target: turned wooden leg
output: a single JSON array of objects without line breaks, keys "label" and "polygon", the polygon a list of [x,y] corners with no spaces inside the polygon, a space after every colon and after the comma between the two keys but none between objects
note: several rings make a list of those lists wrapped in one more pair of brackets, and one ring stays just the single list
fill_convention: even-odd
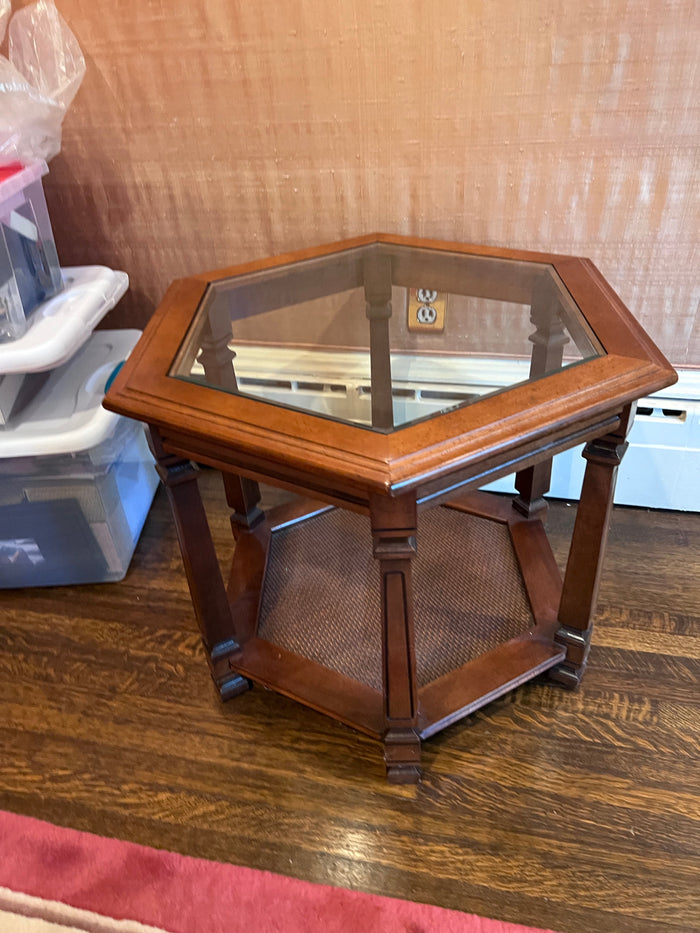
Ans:
[{"label": "turned wooden leg", "polygon": [[197,482],[198,469],[192,462],[165,452],[156,429],[150,428],[150,444],[157,461],[157,471],[167,491],[176,527],[178,539],[191,596],[212,676],[223,699],[227,699],[248,689],[249,682],[229,668],[227,659],[231,653],[238,649],[234,623]]},{"label": "turned wooden leg", "polygon": [[227,306],[214,302],[210,306],[199,341],[201,349],[199,354],[198,360],[204,369],[206,381],[211,385],[237,392],[237,382],[234,366],[235,353],[229,345],[232,339],[232,330],[229,310]]},{"label": "turned wooden leg", "polygon": [[370,507],[375,556],[379,561],[381,584],[384,703],[385,726],[384,750],[388,781],[394,783],[416,783],[420,778],[420,740],[417,729],[417,694],[412,606],[411,563],[416,551],[416,497],[399,498],[373,497]]},{"label": "turned wooden leg", "polygon": [[[549,272],[537,277],[533,284],[530,319],[537,330],[528,338],[533,345],[529,378],[534,379],[561,368],[564,347],[569,340],[560,316],[561,300],[556,286]],[[519,495],[513,500],[513,507],[526,517],[544,520],[548,506],[544,497],[550,489],[552,461],[548,459],[516,474],[515,485]]]},{"label": "turned wooden leg", "polygon": [[619,430],[586,444],[583,455],[587,463],[567,565],[558,616],[560,625],[554,641],[566,648],[566,659],[548,673],[552,679],[570,688],[575,688],[580,682],[586,667],[611,512],[618,468],[628,445],[625,439],[633,420],[634,407],[626,411]]},{"label": "turned wooden leg", "polygon": [[370,334],[370,362],[372,423],[374,427],[392,428],[394,424],[389,325],[392,314],[392,281],[391,262],[388,256],[369,254],[362,265],[366,303],[366,316],[369,322]]}]

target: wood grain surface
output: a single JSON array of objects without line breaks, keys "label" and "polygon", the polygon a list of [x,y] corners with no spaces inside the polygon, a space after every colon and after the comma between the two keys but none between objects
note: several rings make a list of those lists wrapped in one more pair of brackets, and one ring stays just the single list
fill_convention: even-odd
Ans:
[{"label": "wood grain surface", "polygon": [[[0,807],[84,830],[312,880],[421,901],[570,933],[685,933],[700,930],[700,611],[700,522],[697,515],[616,508],[587,674],[574,693],[544,682],[531,682],[423,744],[423,783],[411,788],[386,784],[378,743],[261,687],[221,704],[201,649],[165,495],[160,489],[126,579],[114,585],[4,591],[0,599]],[[231,559],[230,523],[218,473],[204,469],[200,481],[223,565]],[[561,568],[576,507],[554,502],[547,522]]]}]

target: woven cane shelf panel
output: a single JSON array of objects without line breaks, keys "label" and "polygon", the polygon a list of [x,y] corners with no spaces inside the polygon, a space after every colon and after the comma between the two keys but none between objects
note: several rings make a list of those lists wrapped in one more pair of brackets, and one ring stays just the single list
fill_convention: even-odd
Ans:
[{"label": "woven cane shelf panel", "polygon": [[[381,610],[378,565],[372,555],[372,540],[368,518],[342,510],[334,510],[273,534],[257,635],[289,651],[312,660],[375,689],[382,690]],[[418,686],[423,686],[523,632],[534,625],[507,526],[445,508],[435,508],[419,515],[418,553],[413,563],[414,624]]]}]

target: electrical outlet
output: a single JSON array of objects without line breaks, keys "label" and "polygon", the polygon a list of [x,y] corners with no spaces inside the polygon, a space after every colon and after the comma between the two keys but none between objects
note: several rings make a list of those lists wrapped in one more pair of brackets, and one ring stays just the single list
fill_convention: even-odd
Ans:
[{"label": "electrical outlet", "polygon": [[415,289],[411,288],[408,292],[407,321],[408,330],[412,332],[444,332],[446,314],[447,294],[428,288],[421,288]]}]

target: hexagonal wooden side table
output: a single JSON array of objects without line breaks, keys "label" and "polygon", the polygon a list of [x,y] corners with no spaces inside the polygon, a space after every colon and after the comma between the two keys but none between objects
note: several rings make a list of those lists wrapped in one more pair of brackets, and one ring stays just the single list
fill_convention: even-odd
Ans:
[{"label": "hexagonal wooden side table", "polygon": [[[194,606],[214,680],[225,699],[258,682],[382,740],[389,781],[418,781],[421,740],[544,671],[564,686],[576,687],[585,668],[615,481],[638,399],[674,382],[676,374],[588,260],[374,235],[176,281],[107,395],[106,407],[148,423],[160,474],[169,493]],[[552,455],[583,442],[587,465],[566,571],[562,582],[543,529]],[[198,490],[193,460],[221,469],[236,543],[229,580],[223,581]],[[303,495],[266,513],[260,510],[259,480]],[[477,491],[492,479],[515,471],[518,495],[511,499]]]}]

